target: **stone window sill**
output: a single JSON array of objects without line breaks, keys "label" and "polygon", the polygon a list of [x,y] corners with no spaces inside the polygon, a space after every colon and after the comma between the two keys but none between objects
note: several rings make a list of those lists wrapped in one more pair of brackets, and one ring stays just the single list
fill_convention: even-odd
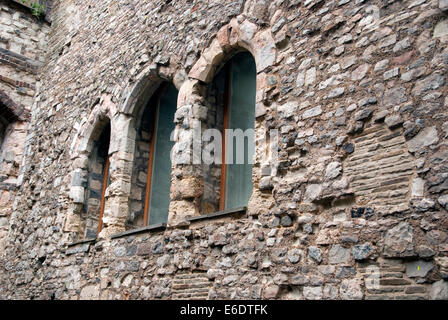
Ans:
[{"label": "stone window sill", "polygon": [[[247,207],[237,207],[239,208],[230,209],[226,210],[198,216],[191,217],[186,219],[191,223],[193,223],[201,221],[232,216],[238,216],[242,214],[246,214]],[[148,226],[130,230],[116,234],[112,235],[110,239],[115,239],[119,238],[138,234],[147,232],[158,231],[164,231],[167,227],[166,223],[161,223]]]},{"label": "stone window sill", "polygon": [[75,242],[68,245],[68,247],[71,247],[81,244],[96,242],[97,240],[97,238],[88,238],[90,239],[85,239],[78,241]]},{"label": "stone window sill", "polygon": [[239,208],[235,208],[221,211],[203,215],[187,218],[187,222],[188,221],[191,223],[218,218],[221,218],[231,216],[238,216],[242,214],[246,214],[247,208],[248,207],[237,207]]},{"label": "stone window sill", "polygon": [[[203,215],[187,218],[187,222],[194,223],[209,220],[228,217],[233,217],[238,216],[245,215],[247,211],[247,207],[239,207],[237,208],[230,209]],[[165,230],[167,226],[165,222],[157,224],[130,230],[115,234],[111,236],[111,239],[115,239],[147,232],[156,231],[161,231]],[[98,240],[96,237],[91,239],[86,239],[69,244],[65,254],[71,254],[88,250],[90,245]]]},{"label": "stone window sill", "polygon": [[130,230],[126,231],[116,234],[112,235],[111,238],[114,239],[123,237],[136,234],[142,233],[150,231],[158,231],[165,230],[166,228],[166,223],[158,223],[160,224],[156,224],[148,226]]},{"label": "stone window sill", "polygon": [[75,254],[78,253],[85,252],[89,251],[90,245],[96,242],[97,240],[96,238],[92,238],[90,239],[86,239],[78,241],[68,245],[66,250],[65,253],[67,255]]}]

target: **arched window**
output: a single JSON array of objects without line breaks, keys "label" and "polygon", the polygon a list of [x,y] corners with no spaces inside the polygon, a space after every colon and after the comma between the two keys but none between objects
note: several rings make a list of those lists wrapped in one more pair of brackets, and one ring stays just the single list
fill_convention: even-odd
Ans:
[{"label": "arched window", "polygon": [[107,122],[103,127],[101,132],[94,141],[93,147],[89,157],[89,163],[88,170],[86,200],[85,199],[86,207],[86,220],[85,238],[96,238],[102,228],[102,219],[104,211],[106,190],[109,183],[109,157],[108,155],[111,131],[110,122]]},{"label": "arched window", "polygon": [[[227,76],[226,76],[224,116],[224,129],[228,129],[233,130],[233,134],[225,134],[223,142],[223,161],[221,175],[221,185],[220,210],[235,208],[247,205],[252,192],[252,159],[254,152],[254,140],[255,106],[256,82],[256,71],[255,62],[251,54],[247,52],[243,52],[238,54],[231,60],[227,63],[226,70]],[[239,133],[235,130],[241,130]],[[243,140],[241,141],[241,132]]]},{"label": "arched window", "polygon": [[10,140],[14,140],[18,137],[10,137],[11,134],[14,130],[13,126],[19,122],[25,120],[19,118],[14,112],[12,108],[7,106],[8,102],[11,106],[14,103],[0,90],[0,168],[5,156],[6,150],[6,146],[4,145],[6,141],[8,136]]},{"label": "arched window", "polygon": [[14,191],[13,184],[9,183],[15,181],[15,177],[17,174],[17,159],[15,159],[12,149],[16,137],[12,136],[13,130],[13,124],[11,118],[9,118],[5,111],[7,111],[6,107],[0,102],[0,253],[3,251],[6,238],[8,231],[8,225],[9,217],[12,211],[12,206]]},{"label": "arched window", "polygon": [[128,228],[132,228],[163,223],[167,223],[170,198],[171,174],[171,161],[170,154],[174,143],[170,138],[175,127],[174,120],[174,116],[177,106],[177,100],[178,90],[171,84],[163,83],[152,96],[147,104],[141,113],[140,122],[137,131],[132,179],[132,184],[130,204],[130,215],[128,221]]},{"label": "arched window", "polygon": [[201,208],[204,213],[247,206],[253,188],[252,179],[252,160],[254,153],[254,137],[256,86],[256,68],[254,59],[249,52],[240,52],[230,59],[215,77],[208,89],[207,95],[210,111],[210,115],[206,125],[210,128],[215,128],[222,132],[222,164],[205,168],[204,181],[204,191]]}]

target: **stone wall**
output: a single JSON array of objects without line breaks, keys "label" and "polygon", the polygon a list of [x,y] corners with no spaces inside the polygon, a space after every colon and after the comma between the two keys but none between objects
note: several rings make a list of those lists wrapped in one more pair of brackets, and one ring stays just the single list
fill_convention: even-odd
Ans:
[{"label": "stone wall", "polygon": [[33,103],[33,97],[35,93],[38,80],[37,72],[39,67],[43,64],[45,58],[44,54],[46,49],[46,40],[50,27],[46,21],[38,19],[32,15],[29,9],[11,1],[4,1],[0,3],[0,24],[2,27],[0,33],[0,89],[6,92],[11,99],[18,103],[25,105],[30,110]]},{"label": "stone wall", "polygon": [[0,118],[1,125],[0,130],[2,137],[0,141],[0,251],[3,252],[5,238],[8,230],[9,218],[13,210],[13,205],[17,187],[20,183],[20,175],[23,151],[35,93],[39,83],[38,70],[45,59],[44,54],[46,47],[46,40],[50,27],[48,22],[34,17],[28,8],[10,1],[1,1],[0,6]]},{"label": "stone wall", "polygon": [[[37,95],[25,150],[24,176],[11,219],[7,245],[1,265],[0,297],[8,299],[88,299],[95,298],[126,299],[220,298],[243,299],[448,299],[447,112],[448,19],[446,0],[376,1],[351,0],[329,1],[318,0],[236,1],[63,1],[54,2],[47,59],[42,69],[42,86]],[[183,147],[191,145],[195,120],[205,127],[215,105],[210,102],[211,83],[222,65],[238,50],[248,50],[256,59],[257,81],[253,193],[247,210],[208,215],[201,209],[203,167],[197,164],[173,164],[169,225],[126,230],[133,179],[137,115],[162,81],[172,82],[179,90],[175,137],[174,159]],[[111,167],[102,231],[96,241],[79,241],[83,230],[80,205],[84,200],[85,188],[76,184],[76,174],[86,169],[93,146],[95,127],[106,117],[111,121],[110,158]],[[279,154],[270,158],[260,142],[264,141]],[[279,129],[278,146],[269,130]]]}]

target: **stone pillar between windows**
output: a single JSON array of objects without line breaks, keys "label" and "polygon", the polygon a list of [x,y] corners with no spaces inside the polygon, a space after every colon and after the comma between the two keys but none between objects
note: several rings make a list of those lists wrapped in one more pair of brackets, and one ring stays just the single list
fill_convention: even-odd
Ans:
[{"label": "stone pillar between windows", "polygon": [[131,116],[119,112],[111,121],[111,138],[109,150],[110,173],[110,183],[106,191],[106,196],[105,207],[103,215],[103,227],[98,238],[106,238],[116,233],[122,232],[126,230],[126,223],[129,213],[129,198],[131,189],[132,164],[134,156],[135,135],[134,122]]},{"label": "stone pillar between windows", "polygon": [[179,91],[178,100],[178,107],[174,119],[176,126],[173,138],[175,142],[172,153],[172,177],[168,223],[169,226],[178,226],[187,224],[186,218],[199,215],[199,202],[203,193],[202,170],[200,159],[197,158],[198,152],[194,150],[198,145],[198,139],[202,137],[203,124],[206,114],[206,108],[203,104],[201,93],[203,93],[204,88],[197,80],[191,79],[184,82]]}]

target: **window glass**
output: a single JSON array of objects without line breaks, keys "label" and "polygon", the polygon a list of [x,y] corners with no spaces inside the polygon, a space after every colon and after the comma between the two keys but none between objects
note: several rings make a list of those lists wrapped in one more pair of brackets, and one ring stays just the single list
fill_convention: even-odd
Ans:
[{"label": "window glass", "polygon": [[174,129],[174,116],[177,106],[177,89],[170,83],[162,92],[157,109],[156,116],[155,140],[151,180],[151,188],[149,214],[149,224],[166,223],[168,216],[169,205],[170,199],[171,171],[171,164],[170,153],[174,143],[170,138],[171,134]]},{"label": "window glass", "polygon": [[[237,138],[233,138],[233,143],[229,143],[231,139],[226,139],[226,154],[234,157],[233,158],[232,164],[227,164],[226,175],[225,209],[229,209],[243,206],[247,206],[253,188],[252,179],[252,158],[254,154],[254,140],[253,133],[255,118],[256,72],[256,68],[254,60],[251,54],[247,52],[237,54],[232,60],[231,71],[231,85],[228,127],[230,129],[240,129],[249,134],[244,136],[244,151],[238,148]],[[244,152],[244,161],[241,165],[237,163],[237,157],[240,152]],[[248,128],[250,132],[246,132]]]}]

